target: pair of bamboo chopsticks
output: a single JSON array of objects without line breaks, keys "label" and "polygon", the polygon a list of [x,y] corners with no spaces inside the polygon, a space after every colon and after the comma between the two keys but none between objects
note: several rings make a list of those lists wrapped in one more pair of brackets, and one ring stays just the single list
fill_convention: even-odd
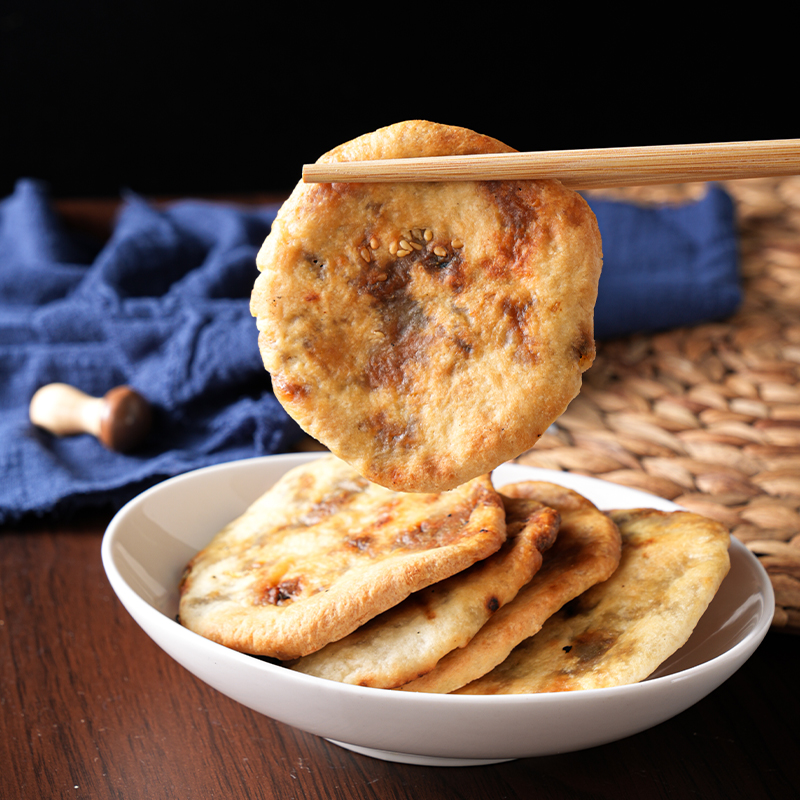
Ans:
[{"label": "pair of bamboo chopsticks", "polygon": [[690,145],[677,145],[490,154],[308,164],[303,167],[303,180],[308,183],[351,182],[416,182],[556,178],[569,188],[580,189],[785,176],[800,174],[800,139],[787,139]]}]

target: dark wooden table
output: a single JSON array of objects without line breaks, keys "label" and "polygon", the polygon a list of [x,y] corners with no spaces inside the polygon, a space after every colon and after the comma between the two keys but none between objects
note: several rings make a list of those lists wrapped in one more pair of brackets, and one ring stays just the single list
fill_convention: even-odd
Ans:
[{"label": "dark wooden table", "polygon": [[[555,798],[727,798],[795,798],[800,796],[800,709],[797,686],[800,638],[771,632],[759,650],[725,685],[683,714],[651,730],[619,742],[581,752],[479,767],[435,768],[388,763],[361,756],[263,717],[207,687],[164,654],[136,625],[114,595],[101,565],[100,540],[111,515],[92,513],[67,523],[48,518],[0,529],[0,800],[67,798],[377,798]],[[108,229],[116,203],[80,200],[59,206],[67,221],[101,237]],[[265,203],[277,198],[266,196],[246,200]]]},{"label": "dark wooden table", "polygon": [[780,798],[800,797],[799,706],[797,684],[800,638],[771,632],[754,656],[723,687],[678,717],[626,740],[582,752],[477,767],[433,768],[384,762],[359,755],[266,718],[217,693],[192,676],[150,641],[116,599],[101,565],[100,544],[109,517],[93,514],[67,524],[45,521],[0,530],[0,799],[66,798],[488,798]]}]

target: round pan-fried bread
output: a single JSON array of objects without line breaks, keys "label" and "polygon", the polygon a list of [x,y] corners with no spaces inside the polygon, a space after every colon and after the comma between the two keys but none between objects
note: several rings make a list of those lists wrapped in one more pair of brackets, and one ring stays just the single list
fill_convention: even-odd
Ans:
[{"label": "round pan-fried bread", "polygon": [[[581,197],[556,181],[299,184],[281,209],[256,259],[260,272],[251,297],[251,311],[258,321],[260,351],[276,395],[292,417],[308,432],[371,481],[402,491],[440,491],[454,487],[529,449],[579,392],[582,374],[594,360],[593,315],[602,260],[600,237],[594,215]],[[513,148],[470,130],[423,121],[407,121],[366,134],[321,156],[320,162],[507,152]]]},{"label": "round pan-fried bread", "polygon": [[559,520],[558,513],[536,501],[505,498],[507,539],[500,550],[464,571],[415,593],[398,605],[371,620],[348,636],[288,665],[297,671],[336,681],[380,688],[394,688],[432,669],[440,658],[452,649],[464,646],[495,612],[513,598],[521,586],[528,582],[542,564],[542,552],[551,546],[556,537]]},{"label": "round pan-fried bread", "polygon": [[686,642],[729,569],[729,535],[721,524],[689,512],[665,512],[649,509],[635,509],[610,513],[621,530],[623,541],[621,564],[609,580],[590,589],[549,619],[538,634],[520,644],[503,663],[488,674],[461,689],[458,693],[481,694],[548,692],[607,687],[640,682]]},{"label": "round pan-fried bread", "polygon": [[449,693],[485,674],[501,663],[518,644],[539,631],[547,619],[567,602],[595,584],[608,578],[619,564],[621,542],[618,527],[590,501],[574,491],[548,482],[527,481],[505,486],[500,490],[503,496],[535,499],[559,511],[561,522],[555,545],[544,555],[542,567],[528,584],[521,589],[513,600],[501,609],[485,624],[465,647],[451,651],[427,674],[399,688],[405,691]]},{"label": "round pan-fried bread", "polygon": [[347,634],[416,591],[456,573],[499,550],[505,539],[505,518],[503,505],[488,476],[479,477],[450,492],[435,494],[401,494],[372,484],[335,456],[327,456],[291,470],[234,522],[228,525],[189,563],[181,585],[180,622],[193,631],[237,650],[286,660],[306,655]]}]

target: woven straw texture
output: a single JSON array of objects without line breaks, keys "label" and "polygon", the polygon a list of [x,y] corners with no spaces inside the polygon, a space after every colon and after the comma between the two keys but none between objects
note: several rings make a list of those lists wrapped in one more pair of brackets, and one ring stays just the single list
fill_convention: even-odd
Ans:
[{"label": "woven straw texture", "polygon": [[[597,361],[585,375],[583,390],[555,425],[519,463],[588,475],[651,492],[725,524],[758,557],[771,578],[777,599],[773,630],[800,633],[800,339],[800,177],[729,182],[724,184],[737,204],[745,301],[731,319],[650,335],[641,335],[599,344]],[[705,191],[703,183],[616,191],[614,195],[643,203],[683,202]]]}]

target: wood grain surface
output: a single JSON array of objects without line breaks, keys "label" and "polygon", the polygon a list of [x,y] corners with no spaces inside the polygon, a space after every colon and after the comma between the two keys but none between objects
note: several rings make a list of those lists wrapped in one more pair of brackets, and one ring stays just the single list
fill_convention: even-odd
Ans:
[{"label": "wood grain surface", "polygon": [[772,633],[746,665],[718,690],[676,718],[628,739],[582,752],[477,767],[433,768],[384,762],[359,755],[266,718],[230,700],[193,677],[147,638],[117,600],[101,568],[100,545],[107,518],[96,514],[65,525],[43,521],[0,531],[0,764],[0,799],[54,798],[377,798],[605,798],[791,798],[800,784],[797,724],[800,712],[795,678],[800,648],[799,638]]}]

